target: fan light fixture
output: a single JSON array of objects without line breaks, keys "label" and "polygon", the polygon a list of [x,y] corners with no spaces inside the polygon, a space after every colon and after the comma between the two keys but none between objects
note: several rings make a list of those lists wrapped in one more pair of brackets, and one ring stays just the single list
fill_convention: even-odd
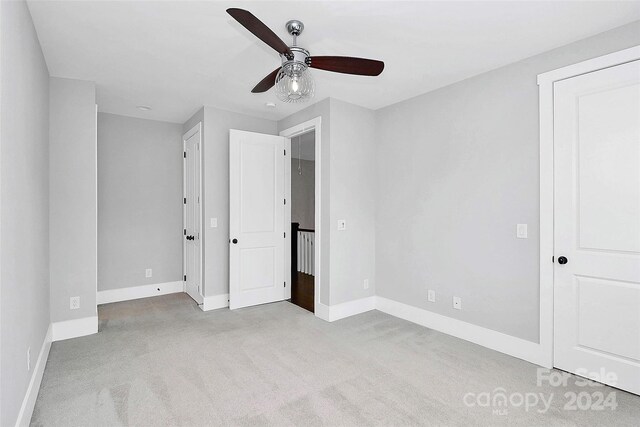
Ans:
[{"label": "fan light fixture", "polygon": [[305,63],[293,61],[287,61],[278,72],[275,79],[276,96],[283,102],[292,103],[303,102],[309,100],[314,96],[315,84],[310,71]]},{"label": "fan light fixture", "polygon": [[281,101],[289,103],[305,102],[313,97],[315,88],[314,80],[308,67],[310,54],[307,50],[297,46],[297,37],[301,34],[304,29],[304,25],[301,21],[295,20],[289,20],[286,25],[287,31],[293,38],[293,43],[288,52],[281,54],[282,65],[276,76],[275,81],[276,95]]},{"label": "fan light fixture", "polygon": [[298,20],[291,20],[287,22],[286,27],[288,32],[293,38],[292,46],[287,46],[278,36],[256,17],[247,10],[235,8],[230,8],[226,11],[239,23],[278,53],[281,59],[281,65],[265,77],[252,89],[252,93],[264,93],[275,85],[277,97],[284,102],[291,103],[307,101],[314,96],[315,84],[309,68],[313,68],[340,73],[367,76],[377,76],[384,70],[384,63],[380,61],[361,58],[338,56],[310,56],[309,51],[297,46],[297,37],[304,31],[304,24]]}]

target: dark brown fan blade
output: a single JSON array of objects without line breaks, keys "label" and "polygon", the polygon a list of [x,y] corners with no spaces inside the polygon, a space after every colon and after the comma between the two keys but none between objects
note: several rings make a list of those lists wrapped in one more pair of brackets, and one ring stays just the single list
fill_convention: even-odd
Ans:
[{"label": "dark brown fan blade", "polygon": [[329,71],[350,74],[369,76],[377,76],[384,70],[384,62],[375,60],[351,57],[331,56],[314,56],[309,58],[310,62],[310,67]]},{"label": "dark brown fan blade", "polygon": [[281,67],[278,67],[257,84],[251,91],[253,93],[260,93],[265,92],[275,85],[275,80],[277,74]]},{"label": "dark brown fan blade", "polygon": [[248,30],[260,39],[279,53],[282,54],[289,52],[289,48],[277,35],[255,16],[248,11],[236,8],[230,8],[226,10],[232,17]]}]

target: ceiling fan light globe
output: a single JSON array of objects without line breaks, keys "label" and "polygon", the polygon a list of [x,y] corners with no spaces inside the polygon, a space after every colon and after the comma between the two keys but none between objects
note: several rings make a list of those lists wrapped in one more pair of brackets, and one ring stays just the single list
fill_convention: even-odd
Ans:
[{"label": "ceiling fan light globe", "polygon": [[283,102],[291,103],[304,102],[310,99],[314,96],[315,84],[310,71],[304,64],[294,64],[285,64],[277,74],[275,82],[276,96]]}]

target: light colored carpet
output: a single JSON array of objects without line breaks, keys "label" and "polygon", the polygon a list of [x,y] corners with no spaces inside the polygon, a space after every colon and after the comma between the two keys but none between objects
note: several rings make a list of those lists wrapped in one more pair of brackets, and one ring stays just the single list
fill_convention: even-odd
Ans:
[{"label": "light colored carpet", "polygon": [[[328,324],[287,301],[234,311],[225,309],[204,313],[183,293],[140,300],[106,305],[99,308],[100,332],[96,335],[53,343],[32,420],[32,425],[80,426],[245,425],[564,425],[640,425],[640,397],[606,387],[577,387],[574,376],[567,387],[537,386],[534,365],[375,311]],[[508,411],[503,415],[493,412],[494,407],[465,405],[464,398],[493,392],[501,386],[507,394],[542,393],[546,399],[553,394],[552,408],[542,414],[543,403],[527,411],[523,406],[496,407]],[[615,392],[616,410],[564,410],[566,392]]]}]

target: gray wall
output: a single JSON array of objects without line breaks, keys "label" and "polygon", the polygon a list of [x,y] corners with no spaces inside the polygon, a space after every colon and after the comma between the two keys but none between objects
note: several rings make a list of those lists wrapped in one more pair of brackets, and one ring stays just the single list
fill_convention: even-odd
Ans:
[{"label": "gray wall", "polygon": [[[301,228],[311,229],[315,229],[315,161],[301,160],[291,157],[291,222],[298,222]],[[302,171],[302,176],[298,172],[298,165]]]},{"label": "gray wall", "polygon": [[[377,291],[378,295],[538,343],[539,333],[539,160],[538,156],[539,136],[537,74],[605,54],[640,44],[640,22],[631,24],[472,78],[377,111],[377,218],[376,227]],[[530,237],[526,240],[516,239],[516,223],[528,223]],[[451,300],[454,295],[462,298],[463,311],[453,310]],[[428,288],[437,291],[437,303],[427,303]]]},{"label": "gray wall", "polygon": [[[182,280],[182,232],[183,226],[182,179],[182,125],[178,124],[99,113],[98,118],[98,291]],[[152,278],[145,278],[145,268],[152,268],[153,274]]]},{"label": "gray wall", "polygon": [[[204,107],[183,125],[183,132],[187,131],[200,121],[203,121],[203,143],[202,147],[203,165],[203,183],[204,211],[203,215],[204,229],[204,296],[211,296],[228,294],[229,290],[229,130],[234,129],[271,134],[277,134],[277,127],[276,122],[218,109],[211,107]],[[218,228],[210,228],[210,218],[218,218]]]},{"label": "gray wall", "polygon": [[[2,92],[0,99],[0,183],[0,250],[0,301],[0,426],[14,426],[50,321],[49,300],[49,188],[48,181],[49,161],[48,132],[49,110],[49,75],[26,3],[17,1],[1,3],[0,40],[0,85]],[[31,370],[26,370],[26,353],[31,347]]]},{"label": "gray wall", "polygon": [[[56,78],[50,78],[50,158],[49,169],[50,239],[51,321],[56,322],[96,316],[97,256],[97,203],[95,83],[86,81]],[[80,296],[80,309],[70,310],[69,299],[73,296]]]},{"label": "gray wall", "polygon": [[[374,111],[338,100],[331,99],[331,151],[330,155],[331,183],[331,271],[331,288],[330,305],[338,304],[374,295],[376,279],[375,274],[376,257],[375,248],[375,211],[376,179],[375,126]],[[337,224],[340,219],[346,219],[346,230],[337,232]],[[369,279],[369,289],[363,289],[364,279]]]}]

